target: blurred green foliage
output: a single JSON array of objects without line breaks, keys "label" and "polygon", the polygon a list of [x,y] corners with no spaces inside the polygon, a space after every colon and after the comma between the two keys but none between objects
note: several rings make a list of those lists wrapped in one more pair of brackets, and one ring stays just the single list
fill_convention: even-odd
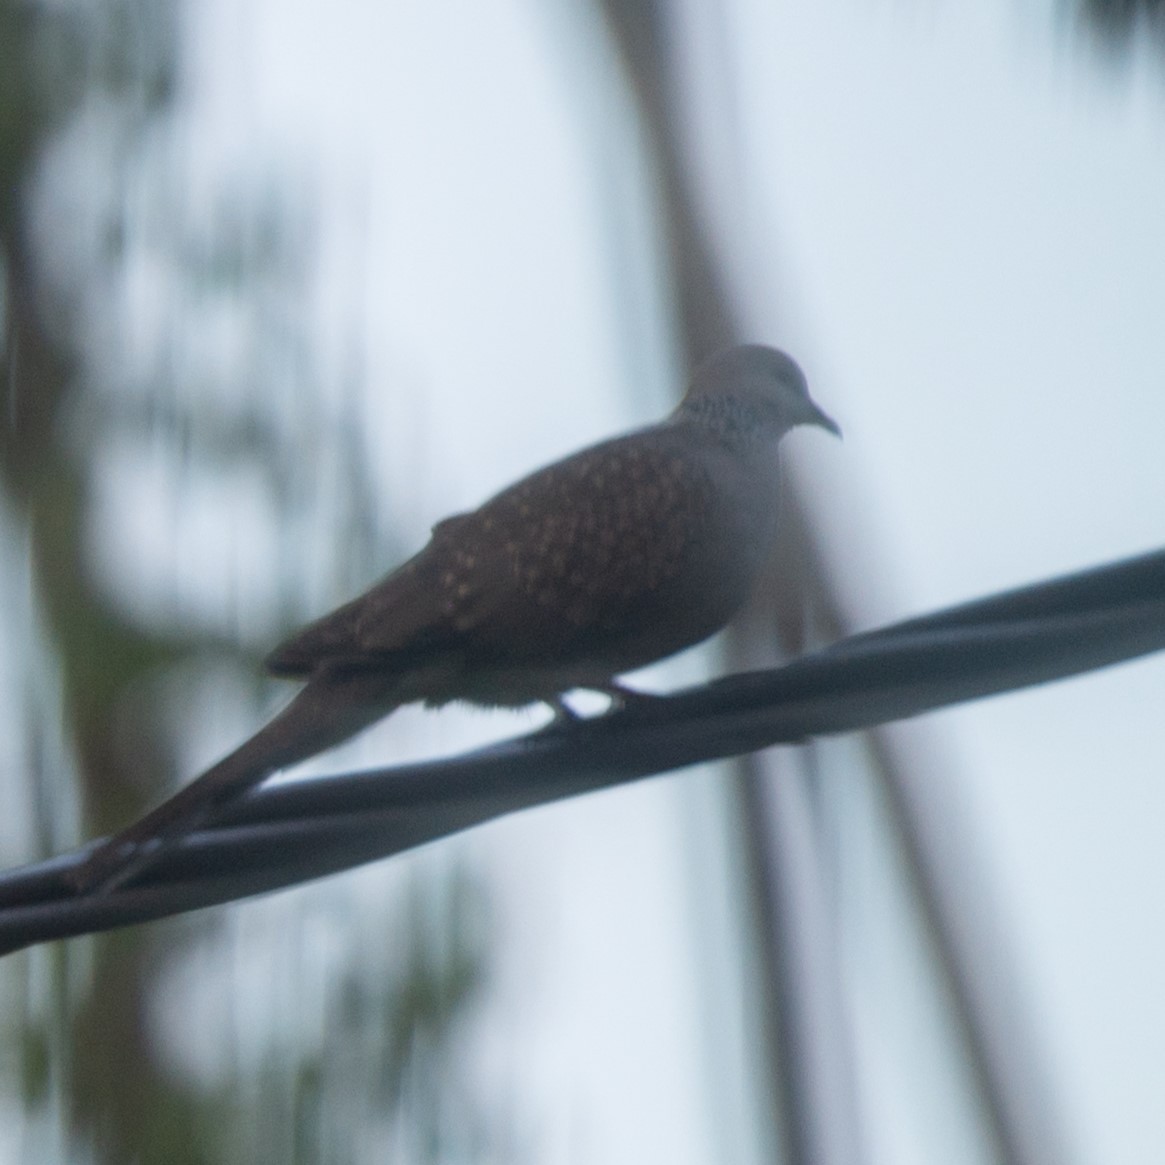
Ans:
[{"label": "blurred green foliage", "polygon": [[[170,256],[189,284],[208,296],[228,292],[242,310],[267,323],[229,409],[161,379],[142,395],[105,393],[86,329],[86,306],[105,298],[139,226],[125,193],[94,213],[101,242],[95,263],[74,262],[63,287],[48,276],[44,231],[35,229],[38,197],[46,181],[44,163],[76,120],[97,107],[114,128],[105,141],[91,142],[116,192],[137,152],[170,114],[179,94],[182,20],[176,0],[111,0],[98,4],[0,0],[0,358],[0,461],[5,561],[24,559],[35,626],[14,628],[15,613],[0,611],[0,631],[28,654],[12,666],[53,676],[56,701],[30,699],[28,856],[42,856],[70,842],[68,806],[53,794],[64,784],[35,740],[59,735],[72,759],[85,833],[106,832],[125,823],[175,777],[180,727],[159,713],[159,678],[203,661],[210,650],[242,658],[231,636],[183,621],[148,619],[100,582],[90,556],[101,437],[148,430],[178,467],[196,461],[205,472],[246,461],[265,474],[284,517],[307,505],[314,481],[303,447],[265,396],[263,381],[307,365],[307,338],[272,305],[308,278],[302,243],[278,190],[229,191],[194,223],[179,204],[162,218]],[[55,1145],[62,1158],[187,1164],[264,1159],[275,1161],[365,1161],[368,1130],[385,1121],[407,1130],[415,1161],[440,1160],[442,1136],[468,1121],[484,1130],[467,1092],[452,1102],[445,1084],[464,1017],[476,1005],[487,954],[473,882],[458,874],[439,904],[410,900],[397,930],[386,915],[386,947],[369,966],[358,950],[325,987],[329,1020],[325,1045],[299,1044],[268,1080],[200,1082],[176,1072],[151,1019],[169,967],[208,940],[208,923],[150,927],[30,952],[0,966],[0,987],[7,1002],[0,1034],[19,1070],[0,1078],[0,1091],[23,1103],[27,1159],[45,1161],[44,1146]],[[377,539],[359,431],[350,418],[327,432],[348,480],[341,534],[370,558]],[[368,1097],[353,1122],[340,1119],[363,1080]],[[287,1153],[282,1122],[290,1113],[295,1135]],[[177,359],[168,362],[171,379],[184,374]]]}]

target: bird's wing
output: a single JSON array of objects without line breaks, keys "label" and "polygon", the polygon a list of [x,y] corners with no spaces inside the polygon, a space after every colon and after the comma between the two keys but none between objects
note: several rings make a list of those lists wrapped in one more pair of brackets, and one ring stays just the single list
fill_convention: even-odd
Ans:
[{"label": "bird's wing", "polygon": [[456,652],[468,659],[520,662],[561,658],[582,643],[620,634],[627,619],[636,619],[680,572],[707,508],[707,483],[675,446],[665,438],[649,443],[621,438],[584,451],[524,478],[473,512],[439,522],[427,547],[366,593],[303,630],[273,653],[267,665],[278,674],[306,676],[322,666],[363,668],[402,665],[442,652]]},{"label": "bird's wing", "polygon": [[[474,661],[516,664],[566,660],[585,642],[620,633],[681,572],[707,510],[705,477],[664,433],[652,442],[622,438],[600,444],[528,476],[458,521],[435,528],[433,540],[415,563],[431,588],[435,618],[425,627],[431,643],[447,644]],[[369,652],[399,647],[402,638],[383,596],[372,594],[361,623],[361,641]]]},{"label": "bird's wing", "polygon": [[448,571],[441,568],[456,530],[474,515],[458,514],[437,523],[427,546],[365,593],[305,627],[276,648],[265,660],[268,670],[277,675],[307,677],[324,665],[360,668],[386,662],[388,656],[410,653],[440,638],[442,621],[438,595],[440,578]]}]

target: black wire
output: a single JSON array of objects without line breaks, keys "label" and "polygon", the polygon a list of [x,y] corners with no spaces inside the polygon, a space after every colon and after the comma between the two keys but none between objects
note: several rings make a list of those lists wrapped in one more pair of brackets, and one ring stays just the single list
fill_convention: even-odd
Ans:
[{"label": "black wire", "polygon": [[258,790],[221,810],[212,824],[183,839],[137,879],[107,894],[77,895],[64,875],[82,862],[88,849],[0,874],[0,954],[37,942],[138,922],[266,892],[384,857],[514,811],[694,764],[824,735],[853,731],[964,701],[1077,674],[1165,648],[1165,550],[977,601],[844,640],[780,668],[736,675],[665,697],[645,698],[607,716],[551,728],[452,758],[314,779]]}]

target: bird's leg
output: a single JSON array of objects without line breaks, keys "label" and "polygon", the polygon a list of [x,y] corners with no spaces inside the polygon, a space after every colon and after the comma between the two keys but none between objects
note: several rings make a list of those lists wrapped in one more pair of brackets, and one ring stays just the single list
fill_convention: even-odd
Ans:
[{"label": "bird's leg", "polygon": [[633,690],[613,680],[593,690],[605,695],[611,700],[611,706],[604,715],[637,709],[646,710],[658,707],[659,696]]},{"label": "bird's leg", "polygon": [[581,718],[565,701],[560,693],[543,701],[553,714],[553,718],[544,728],[553,729],[565,727],[578,722]]},{"label": "bird's leg", "polygon": [[545,726],[545,731],[563,729],[593,719],[600,719],[618,712],[637,709],[645,712],[658,707],[660,697],[630,689],[613,680],[601,685],[587,685],[585,690],[598,693],[608,698],[610,705],[606,710],[594,717],[581,715],[573,710],[565,701],[562,695],[547,698],[543,702],[553,711],[553,720]]},{"label": "bird's leg", "polygon": [[390,689],[383,677],[358,675],[349,677],[323,677],[310,681],[288,706],[244,744],[129,827],[98,845],[80,866],[65,875],[78,893],[107,893],[145,871],[183,837],[212,819],[216,810],[262,783],[273,773],[346,740],[397,706],[387,695]]}]

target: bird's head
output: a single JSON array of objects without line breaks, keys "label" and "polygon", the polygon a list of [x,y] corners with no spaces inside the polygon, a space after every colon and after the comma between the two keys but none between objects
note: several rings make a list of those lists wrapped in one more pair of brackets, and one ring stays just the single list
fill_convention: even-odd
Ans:
[{"label": "bird's head", "polygon": [[676,412],[677,419],[692,418],[720,429],[735,431],[769,439],[777,439],[793,427],[804,424],[816,425],[840,436],[840,427],[810,398],[805,376],[795,361],[781,350],[749,343],[728,349],[714,356],[698,368],[687,392]]}]

